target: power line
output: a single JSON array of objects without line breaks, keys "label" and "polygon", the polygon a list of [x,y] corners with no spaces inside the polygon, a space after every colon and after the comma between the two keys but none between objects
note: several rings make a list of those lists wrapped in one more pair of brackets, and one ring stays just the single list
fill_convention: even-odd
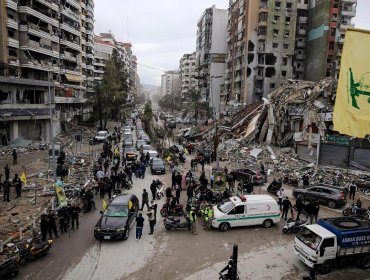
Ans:
[{"label": "power line", "polygon": [[168,71],[160,68],[158,68],[151,66],[146,65],[139,63],[136,64],[138,65],[149,68],[163,72],[164,72]]}]

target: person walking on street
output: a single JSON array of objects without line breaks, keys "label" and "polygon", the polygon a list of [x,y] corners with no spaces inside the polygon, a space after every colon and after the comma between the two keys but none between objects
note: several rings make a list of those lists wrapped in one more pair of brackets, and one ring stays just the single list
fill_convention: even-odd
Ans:
[{"label": "person walking on street", "polygon": [[48,230],[49,227],[47,215],[43,214],[41,215],[40,224],[41,238],[42,242],[46,241]]},{"label": "person walking on street", "polygon": [[13,165],[16,165],[17,163],[17,154],[16,149],[13,149],[12,155],[13,159]]},{"label": "person walking on street", "polygon": [[181,193],[181,189],[180,186],[177,186],[175,194],[176,199],[176,203],[179,204],[181,203],[179,201]]},{"label": "person walking on street", "polygon": [[206,225],[206,229],[207,231],[210,230],[212,224],[212,220],[214,215],[214,211],[212,206],[213,205],[209,204],[208,209],[208,220]]},{"label": "person walking on street", "polygon": [[149,210],[147,214],[150,228],[150,232],[149,235],[152,235],[154,232],[154,227],[156,222],[155,215],[154,211],[152,207],[149,207],[148,210]]},{"label": "person walking on street", "polygon": [[9,180],[10,178],[10,168],[7,163],[6,166],[4,168],[5,176],[5,180]]},{"label": "person walking on street", "polygon": [[59,238],[57,231],[56,220],[56,218],[53,211],[51,210],[50,210],[47,216],[48,220],[48,230],[50,239],[52,239],[52,231],[57,239],[58,238]]},{"label": "person walking on street", "polygon": [[143,209],[145,204],[147,207],[148,210],[149,208],[149,200],[148,191],[147,193],[146,189],[144,189],[142,195],[142,201],[141,212]]},{"label": "person walking on street", "polygon": [[310,203],[305,206],[306,215],[306,219],[309,219],[310,220],[310,224],[314,223],[313,222],[314,214],[314,206],[312,200]]},{"label": "person walking on street", "polygon": [[187,202],[188,202],[192,199],[194,194],[192,186],[190,185],[187,189],[187,195],[188,199]]},{"label": "person walking on street", "polygon": [[195,171],[194,168],[194,159],[191,159],[190,163],[191,169],[191,171]]},{"label": "person walking on street", "polygon": [[295,204],[297,211],[297,215],[296,219],[298,222],[301,212],[303,211],[304,205],[303,201],[301,197],[298,197],[296,201],[296,204]]},{"label": "person walking on street", "polygon": [[156,199],[157,183],[155,180],[153,180],[150,186],[150,188],[152,196],[152,200],[155,200]]},{"label": "person walking on street", "polygon": [[142,213],[139,213],[138,217],[136,217],[136,240],[138,241],[140,240],[142,235],[144,222],[144,218],[142,217]]},{"label": "person walking on street", "polygon": [[157,214],[157,210],[158,206],[156,202],[154,200],[152,201],[151,202],[151,206],[150,204],[151,207],[154,211],[154,217],[156,221]]},{"label": "person walking on street", "polygon": [[287,220],[287,215],[289,210],[293,211],[292,205],[288,197],[287,197],[283,200],[282,205],[282,209],[283,209],[281,218],[284,218],[284,220]]},{"label": "person walking on street", "polygon": [[320,208],[320,204],[319,206],[318,200],[315,200],[313,203],[313,217],[315,220],[316,223],[318,219],[318,215]]},{"label": "person walking on street", "polygon": [[278,198],[278,203],[280,208],[280,212],[282,209],[282,203],[284,195],[284,189],[282,188],[280,188],[277,192],[276,194]]},{"label": "person walking on street", "polygon": [[71,214],[71,229],[74,230],[75,228],[75,223],[76,225],[76,229],[79,229],[79,214],[81,211],[80,207],[79,207],[75,204],[70,208]]},{"label": "person walking on street", "polygon": [[191,230],[194,235],[197,235],[198,234],[196,228],[197,216],[195,210],[195,209],[196,208],[192,207],[189,213],[189,216],[191,224]]},{"label": "person walking on street", "polygon": [[9,180],[5,180],[3,184],[3,192],[4,202],[7,201],[5,202],[10,202],[10,198],[9,200],[10,194],[10,184]]},{"label": "person walking on street", "polygon": [[353,199],[355,199],[355,195],[357,190],[357,187],[354,181],[353,180],[349,186],[349,199],[355,200]]}]

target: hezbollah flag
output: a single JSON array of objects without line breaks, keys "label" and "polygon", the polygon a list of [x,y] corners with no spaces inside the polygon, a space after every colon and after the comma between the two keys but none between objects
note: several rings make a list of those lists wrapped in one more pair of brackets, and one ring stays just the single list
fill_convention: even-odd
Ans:
[{"label": "hezbollah flag", "polygon": [[20,177],[21,182],[25,185],[27,185],[27,180],[25,172],[23,172]]},{"label": "hezbollah flag", "polygon": [[59,181],[58,182],[54,184],[54,188],[56,196],[58,201],[61,206],[66,206],[67,204],[67,199],[65,195],[63,184],[63,182]]},{"label": "hezbollah flag", "polygon": [[360,138],[364,138],[366,135],[370,135],[370,46],[370,31],[355,29],[347,29],[342,53],[340,74],[339,78],[333,117],[334,129],[342,134]]},{"label": "hezbollah flag", "polygon": [[107,207],[107,203],[104,198],[102,201],[102,206],[103,212]]}]

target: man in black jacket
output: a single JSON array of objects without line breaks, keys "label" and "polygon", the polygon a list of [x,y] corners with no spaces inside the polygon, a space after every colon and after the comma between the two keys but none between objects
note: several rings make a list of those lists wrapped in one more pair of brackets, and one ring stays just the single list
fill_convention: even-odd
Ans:
[{"label": "man in black jacket", "polygon": [[155,180],[153,180],[150,186],[150,188],[152,196],[152,200],[155,200],[156,199],[157,183]]},{"label": "man in black jacket", "polygon": [[283,200],[282,205],[282,209],[283,209],[281,218],[284,218],[284,220],[287,220],[287,215],[290,208],[291,212],[293,211],[292,205],[288,197],[287,197]]}]

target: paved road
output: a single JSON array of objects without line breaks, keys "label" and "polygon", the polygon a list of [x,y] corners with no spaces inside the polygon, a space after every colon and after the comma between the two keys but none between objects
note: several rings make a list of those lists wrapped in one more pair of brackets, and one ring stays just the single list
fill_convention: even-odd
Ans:
[{"label": "paved road", "polygon": [[[51,279],[80,280],[101,279],[105,280],[128,279],[140,280],[145,279],[217,279],[219,270],[226,265],[234,243],[239,244],[239,270],[241,279],[289,279],[296,280],[307,274],[307,268],[294,255],[292,250],[294,235],[283,235],[281,231],[283,223],[269,229],[264,229],[260,227],[240,228],[231,229],[227,232],[221,232],[214,230],[207,232],[198,227],[199,235],[194,236],[188,231],[164,231],[159,217],[155,235],[148,235],[149,227],[146,221],[143,238],[140,242],[135,241],[133,229],[128,241],[96,241],[93,237],[93,228],[99,216],[99,212],[95,211],[82,216],[80,230],[71,232],[70,239],[67,234],[58,239],[48,255],[33,262],[25,262],[17,279],[29,279],[46,280]],[[347,266],[325,276],[319,276],[318,279],[333,279],[337,280],[354,279],[370,279],[369,272],[351,266]],[[134,179],[134,187],[131,191],[140,198],[143,188],[149,189],[150,182],[155,177],[148,175],[143,179]],[[323,207],[320,216],[335,216],[339,213]],[[183,191],[181,199],[184,204],[186,197]],[[98,198],[97,206],[101,207],[101,202]],[[169,174],[165,178],[169,183]]]}]

